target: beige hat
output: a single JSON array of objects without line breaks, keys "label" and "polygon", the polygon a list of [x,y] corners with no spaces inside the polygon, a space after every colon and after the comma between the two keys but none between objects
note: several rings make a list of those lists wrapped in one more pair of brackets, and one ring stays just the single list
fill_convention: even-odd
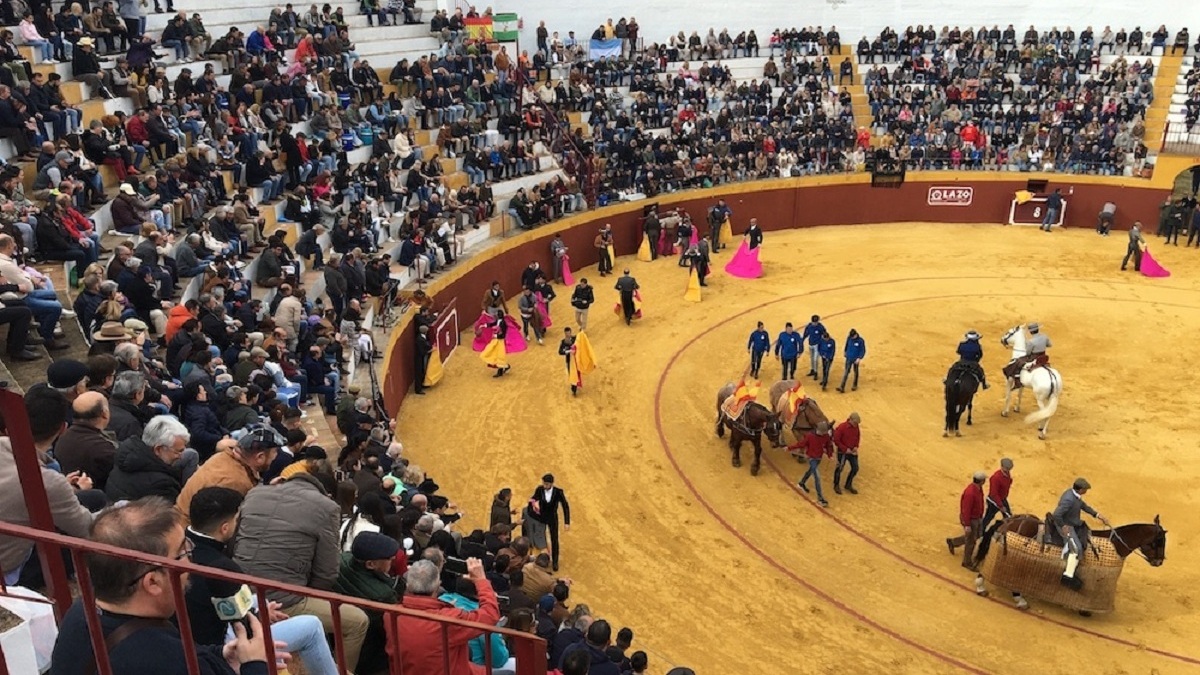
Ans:
[{"label": "beige hat", "polygon": [[131,318],[124,321],[124,327],[129,330],[133,331],[136,333],[148,330],[148,325],[139,319]]},{"label": "beige hat", "polygon": [[264,358],[268,358],[270,356],[266,350],[259,347],[254,347],[250,353],[251,358],[256,358],[260,357]]},{"label": "beige hat", "polygon": [[131,336],[126,328],[120,323],[115,321],[103,322],[100,330],[94,333],[92,337],[94,341],[124,341],[129,340]]},{"label": "beige hat", "polygon": [[77,41],[77,45],[81,47],[89,47],[94,46],[94,41],[89,37],[82,37]]},{"label": "beige hat", "polygon": [[127,195],[134,195],[135,191],[132,185],[128,183],[122,183],[120,186],[120,191]]}]

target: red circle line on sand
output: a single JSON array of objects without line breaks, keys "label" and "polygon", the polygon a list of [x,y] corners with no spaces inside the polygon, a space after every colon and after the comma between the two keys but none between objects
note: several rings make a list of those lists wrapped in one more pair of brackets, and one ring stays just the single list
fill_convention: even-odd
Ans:
[{"label": "red circle line on sand", "polygon": [[[662,395],[667,377],[682,354],[713,330],[768,306],[802,297],[869,286],[876,286],[915,281],[951,281],[965,278],[935,277],[918,277],[852,284],[816,290],[773,299],[722,319],[686,342],[672,355],[662,373],[655,391],[655,423],[660,442],[668,460],[690,492],[719,524],[763,560],[783,574],[841,611],[897,640],[944,662],[971,672],[986,672],[906,636],[877,622],[806,581],[782,563],[756,545],[734,527],[701,494],[679,464],[667,441],[662,422]],[[851,534],[904,564],[960,589],[974,590],[883,545],[829,512],[814,505],[814,509]],[[1043,615],[1028,614],[1034,618],[1096,638],[1193,665],[1200,665],[1200,659],[1139,644]],[[993,294],[982,293],[935,296],[881,302],[825,315],[830,317],[910,302],[960,298],[975,298]],[[1037,297],[1064,299],[1079,299],[1152,304],[1192,309],[1196,306],[1131,299],[1106,299],[1089,296],[1038,293]],[[798,490],[767,455],[766,461],[779,478],[798,494]],[[1133,285],[1129,282],[1075,279],[1059,279],[1065,281]],[[988,280],[1013,280],[1010,276],[966,277]],[[1017,610],[999,599],[992,598],[992,602]],[[1171,290],[1194,290],[1175,287]]]}]

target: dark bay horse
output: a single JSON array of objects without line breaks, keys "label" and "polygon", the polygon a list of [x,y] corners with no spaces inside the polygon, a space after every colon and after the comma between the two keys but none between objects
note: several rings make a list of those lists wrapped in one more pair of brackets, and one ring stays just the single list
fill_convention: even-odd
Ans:
[{"label": "dark bay horse", "polygon": [[729,444],[732,454],[732,466],[736,468],[741,466],[740,449],[743,442],[749,439],[755,451],[750,474],[755,475],[759,473],[762,452],[761,435],[765,433],[773,444],[778,445],[782,429],[778,416],[764,405],[756,402],[747,402],[737,419],[731,418],[723,411],[722,406],[726,399],[734,393],[735,386],[732,382],[719,389],[716,405],[717,409],[716,432],[719,438],[723,438],[726,425],[730,430]]},{"label": "dark bay horse", "polygon": [[[1152,523],[1128,524],[1109,530],[1094,530],[1090,532],[1091,538],[1110,540],[1118,556],[1124,559],[1135,551],[1153,567],[1161,566],[1165,560],[1166,530],[1162,528],[1157,514]],[[985,559],[993,537],[999,541],[1004,534],[1011,532],[1030,539],[1037,538],[1046,521],[1032,514],[1020,514],[1007,519],[990,528],[990,532],[983,539],[974,559],[977,565]],[[1051,540],[1053,546],[1062,546],[1061,535],[1054,531]]]},{"label": "dark bay horse", "polygon": [[961,436],[959,425],[963,411],[967,413],[967,425],[972,425],[973,398],[977,391],[980,383],[976,376],[969,370],[956,366],[952,366],[946,377],[944,388],[945,400],[945,423],[943,437],[948,437],[952,432],[956,438]]},{"label": "dark bay horse", "polygon": [[[814,430],[822,422],[826,422],[831,430],[834,426],[834,421],[828,418],[814,399],[808,396],[798,407],[794,418],[789,427],[795,438],[798,442],[805,432]],[[797,380],[791,379],[778,381],[770,387],[768,394],[769,404],[773,411],[780,417],[781,421],[787,418],[787,400],[785,394],[796,385]],[[783,443],[782,433],[777,441],[773,441],[776,447],[781,447]]]}]

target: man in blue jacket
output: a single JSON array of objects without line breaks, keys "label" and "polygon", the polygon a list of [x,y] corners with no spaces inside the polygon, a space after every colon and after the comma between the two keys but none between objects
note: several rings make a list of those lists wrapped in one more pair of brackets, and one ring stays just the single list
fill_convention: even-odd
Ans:
[{"label": "man in blue jacket", "polygon": [[983,357],[983,351],[980,342],[981,337],[979,333],[973,330],[965,334],[965,339],[957,346],[957,353],[960,359],[956,367],[960,365],[965,369],[971,371],[981,384],[982,388],[986,390],[989,386],[986,381],[986,374],[980,363]]},{"label": "man in blue jacket", "polygon": [[811,376],[814,380],[818,379],[818,351],[816,348],[821,339],[822,335],[826,334],[826,329],[820,321],[820,316],[813,314],[811,320],[806,326],[803,332],[803,337],[807,342],[810,348],[810,370],[807,376]]},{"label": "man in blue jacket", "polygon": [[759,321],[756,330],[752,332],[749,338],[747,351],[751,354],[751,361],[750,368],[752,377],[758,378],[763,356],[763,355],[771,350],[771,344],[769,333],[765,330],[763,322]]},{"label": "man in blue jacket", "polygon": [[836,352],[836,341],[826,332],[821,335],[820,341],[817,344],[815,350],[820,356],[822,372],[821,377],[821,387],[823,391],[827,389],[827,385],[831,368]]},{"label": "man in blue jacket", "polygon": [[779,334],[774,349],[775,356],[782,362],[782,372],[781,379],[786,380],[794,378],[799,354],[803,351],[803,342],[800,334],[795,332],[792,323],[788,322],[785,326],[785,331]]},{"label": "man in blue jacket", "polygon": [[857,389],[859,377],[859,364],[866,355],[866,348],[865,341],[856,330],[851,329],[844,347],[845,368],[841,384],[838,388],[839,392],[844,393],[847,380],[851,371],[854,373],[853,390]]}]

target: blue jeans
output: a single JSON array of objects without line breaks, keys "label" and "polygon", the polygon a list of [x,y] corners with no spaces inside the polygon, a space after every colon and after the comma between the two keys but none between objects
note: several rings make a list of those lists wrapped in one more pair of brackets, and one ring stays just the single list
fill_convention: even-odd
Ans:
[{"label": "blue jeans", "polygon": [[286,643],[288,652],[303,664],[305,672],[311,675],[337,675],[338,671],[329,647],[320,619],[315,616],[303,615],[270,624],[271,638],[278,642]]},{"label": "blue jeans", "polygon": [[165,47],[172,47],[175,52],[177,60],[185,60],[188,56],[188,48],[187,43],[181,40],[165,40],[160,43]]},{"label": "blue jeans", "polygon": [[61,316],[63,308],[55,292],[48,288],[34,290],[25,296],[24,301],[34,317],[39,323],[38,331],[41,337],[48,342],[54,340],[54,330]]},{"label": "blue jeans", "polygon": [[44,39],[28,41],[25,43],[40,48],[42,62],[54,60],[54,46],[50,41]]},{"label": "blue jeans", "polygon": [[819,472],[820,459],[816,459],[808,458],[808,469],[799,482],[802,487],[805,486],[810,476],[812,477],[815,484],[816,493],[819,500],[824,501]]},{"label": "blue jeans", "polygon": [[1057,222],[1059,215],[1059,209],[1052,208],[1048,208],[1042,222],[1043,228],[1048,229],[1049,227]]},{"label": "blue jeans", "polygon": [[818,373],[819,354],[815,345],[811,344],[809,345],[810,361],[811,366],[809,371],[814,375]]}]

